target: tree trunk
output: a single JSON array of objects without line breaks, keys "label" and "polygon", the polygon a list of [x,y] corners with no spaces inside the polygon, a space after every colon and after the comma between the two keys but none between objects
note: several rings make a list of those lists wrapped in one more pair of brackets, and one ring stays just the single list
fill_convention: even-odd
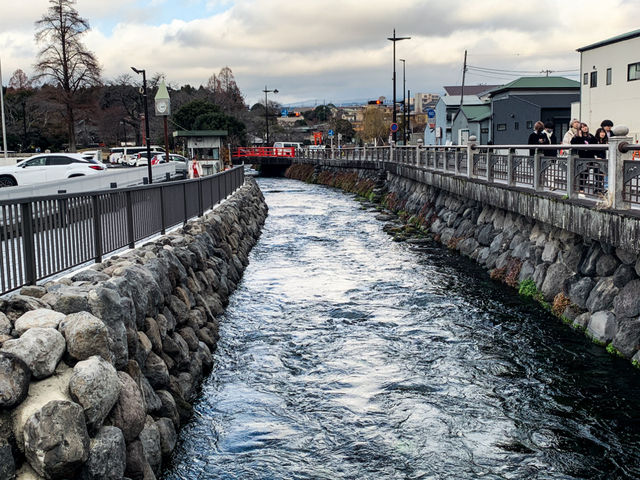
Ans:
[{"label": "tree trunk", "polygon": [[74,153],[76,152],[75,124],[73,108],[69,101],[66,106],[67,110],[67,122],[68,126],[69,146],[68,148],[69,152]]}]

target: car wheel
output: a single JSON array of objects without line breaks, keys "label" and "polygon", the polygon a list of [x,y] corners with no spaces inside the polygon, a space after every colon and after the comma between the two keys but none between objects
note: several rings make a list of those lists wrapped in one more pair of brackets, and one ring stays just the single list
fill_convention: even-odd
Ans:
[{"label": "car wheel", "polygon": [[14,178],[13,178],[9,176],[0,176],[0,188],[14,186],[18,185],[17,184],[17,183]]}]

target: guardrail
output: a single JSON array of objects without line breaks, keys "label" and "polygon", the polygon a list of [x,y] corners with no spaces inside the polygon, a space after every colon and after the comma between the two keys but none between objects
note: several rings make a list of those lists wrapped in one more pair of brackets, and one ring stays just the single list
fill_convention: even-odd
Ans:
[{"label": "guardrail", "polygon": [[238,158],[265,157],[287,157],[291,158],[295,156],[296,147],[238,147],[233,154],[233,157]]},{"label": "guardrail", "polygon": [[164,234],[167,229],[200,215],[230,195],[244,183],[244,170],[242,166],[213,175],[197,179],[86,193],[68,194],[0,201],[0,295],[92,261],[101,262],[104,255],[126,247],[134,248],[136,242],[159,233]]},{"label": "guardrail", "polygon": [[604,202],[608,208],[625,209],[640,206],[640,161],[630,160],[629,151],[640,151],[640,145],[628,143],[629,137],[616,136],[609,138],[609,144],[599,145],[480,145],[472,144],[460,146],[395,146],[330,149],[306,149],[297,153],[298,158],[316,160],[370,161],[401,165],[409,165],[420,169],[484,181],[498,185],[517,187],[537,192],[545,192],[570,199],[580,199]]}]

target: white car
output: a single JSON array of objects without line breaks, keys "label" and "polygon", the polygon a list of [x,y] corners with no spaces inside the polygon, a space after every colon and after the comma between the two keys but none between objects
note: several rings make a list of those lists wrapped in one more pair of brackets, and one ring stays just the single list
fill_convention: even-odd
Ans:
[{"label": "white car", "polygon": [[63,153],[47,153],[36,155],[21,161],[15,165],[0,167],[0,187],[19,186],[56,181],[64,179],[88,175],[98,174],[106,170],[105,165],[95,160],[84,159],[81,154]]}]

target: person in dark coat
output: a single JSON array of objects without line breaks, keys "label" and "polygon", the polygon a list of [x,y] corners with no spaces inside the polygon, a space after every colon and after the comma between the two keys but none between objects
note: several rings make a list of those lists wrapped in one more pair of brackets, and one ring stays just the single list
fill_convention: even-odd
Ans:
[{"label": "person in dark coat", "polygon": [[[554,124],[551,122],[546,122],[544,125],[544,132],[549,140],[549,144],[554,145],[558,143],[557,138],[554,132]],[[545,150],[543,153],[544,156],[554,157],[557,156],[558,150]]]},{"label": "person in dark coat", "polygon": [[[582,144],[595,144],[597,143],[596,139],[593,135],[589,133],[589,129],[587,124],[581,122],[577,135],[571,140],[571,144],[581,145]],[[581,150],[577,149],[576,152],[580,158],[595,158],[597,152],[594,150]]]},{"label": "person in dark coat", "polygon": [[[529,145],[540,145],[549,144],[549,140],[548,136],[544,132],[544,123],[540,121],[537,121],[534,126],[534,132],[529,135],[528,142]],[[535,155],[537,149],[530,149],[530,155]]]}]

